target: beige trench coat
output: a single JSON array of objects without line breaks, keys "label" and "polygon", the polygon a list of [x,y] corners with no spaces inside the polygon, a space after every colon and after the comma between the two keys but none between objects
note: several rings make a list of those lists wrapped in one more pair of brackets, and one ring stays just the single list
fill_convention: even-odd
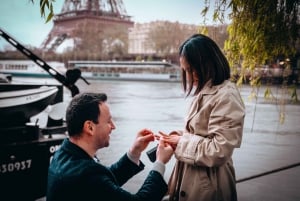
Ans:
[{"label": "beige trench coat", "polygon": [[209,81],[197,96],[196,96],[191,104],[189,113],[187,117],[185,130],[180,132],[182,136],[175,151],[176,163],[169,181],[169,194],[170,200],[181,201],[233,201],[237,200],[235,180],[235,173],[232,160],[233,149],[240,147],[242,138],[243,128],[245,113],[245,107],[239,92],[235,84],[225,80],[223,84],[210,87]]}]

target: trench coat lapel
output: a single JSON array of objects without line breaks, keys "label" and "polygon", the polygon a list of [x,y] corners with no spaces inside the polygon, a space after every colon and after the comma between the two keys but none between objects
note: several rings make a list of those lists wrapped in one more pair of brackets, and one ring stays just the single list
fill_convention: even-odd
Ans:
[{"label": "trench coat lapel", "polygon": [[204,86],[202,90],[199,93],[199,94],[194,97],[194,99],[191,104],[189,112],[187,116],[187,122],[188,122],[199,112],[200,108],[199,104],[202,102],[205,95],[215,94],[219,88],[223,86],[224,84],[219,85],[215,86],[211,86],[211,81],[208,81]]}]

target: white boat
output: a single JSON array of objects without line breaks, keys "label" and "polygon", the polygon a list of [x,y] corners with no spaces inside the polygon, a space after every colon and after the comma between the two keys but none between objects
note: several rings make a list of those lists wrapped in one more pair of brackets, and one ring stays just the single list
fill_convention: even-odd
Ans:
[{"label": "white boat", "polygon": [[45,109],[54,99],[58,91],[58,88],[54,86],[41,86],[37,85],[23,86],[22,85],[16,86],[8,84],[9,85],[0,84],[0,127],[5,127],[12,126],[21,125],[27,122],[33,116],[39,113]]},{"label": "white boat", "polygon": [[[83,60],[85,61],[69,61],[66,69],[64,63],[52,61],[46,63],[61,74],[66,74],[67,70],[72,71],[72,69],[80,70],[81,74],[81,78],[89,79],[104,80],[113,80],[148,81],[158,81],[175,82],[180,81],[181,77],[180,69],[178,66],[165,61],[89,61]],[[10,74],[14,77],[50,77],[49,73],[32,61],[30,60],[0,60],[0,73]]]},{"label": "white boat", "polygon": [[180,69],[178,66],[165,61],[68,61],[68,69],[80,69],[82,77],[87,79],[110,80],[119,80],[142,81],[160,81],[175,82],[180,81],[181,77]]},{"label": "white boat", "polygon": [[[30,60],[0,60],[0,73],[7,74],[11,74],[12,76],[33,77],[50,77],[49,73],[32,61]],[[64,63],[60,62],[52,61],[48,61],[47,64],[62,74],[65,74],[66,70]]]}]

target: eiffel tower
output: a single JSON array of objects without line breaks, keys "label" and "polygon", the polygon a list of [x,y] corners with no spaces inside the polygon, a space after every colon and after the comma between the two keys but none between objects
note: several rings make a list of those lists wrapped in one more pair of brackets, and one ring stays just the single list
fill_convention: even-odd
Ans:
[{"label": "eiffel tower", "polygon": [[128,16],[124,5],[122,0],[65,0],[60,14],[55,15],[53,20],[54,24],[52,29],[40,47],[45,51],[55,51],[65,40],[74,38],[74,30],[80,26],[84,23],[89,23],[93,26],[101,27],[110,26],[110,27],[117,26],[126,29],[133,26],[133,21],[131,21],[131,16]]}]

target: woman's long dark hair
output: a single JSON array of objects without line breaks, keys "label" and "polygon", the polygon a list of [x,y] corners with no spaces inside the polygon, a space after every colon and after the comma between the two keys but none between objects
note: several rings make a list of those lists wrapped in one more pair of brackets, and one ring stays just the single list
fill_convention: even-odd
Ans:
[{"label": "woman's long dark hair", "polygon": [[[211,80],[212,85],[216,85],[220,84],[226,80],[230,78],[230,67],[228,62],[226,58],[218,46],[213,40],[206,36],[201,34],[194,34],[181,45],[179,49],[179,56],[185,59],[189,66],[186,70],[182,69],[182,82],[184,90],[187,94],[189,96],[193,88],[194,79],[193,78],[193,74],[196,74],[198,78],[198,84],[194,92],[194,95],[197,95],[203,88],[207,81]],[[190,79],[188,83],[186,78],[188,72]],[[189,84],[188,90],[186,85]]]}]

